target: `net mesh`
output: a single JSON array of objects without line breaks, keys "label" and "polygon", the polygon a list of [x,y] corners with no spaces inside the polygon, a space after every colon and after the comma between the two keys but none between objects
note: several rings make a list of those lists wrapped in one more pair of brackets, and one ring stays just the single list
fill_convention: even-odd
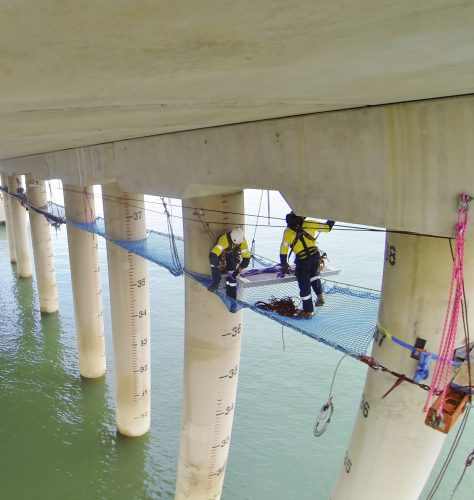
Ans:
[{"label": "net mesh", "polygon": [[[323,307],[315,307],[315,314],[310,320],[283,316],[275,312],[262,309],[255,304],[260,301],[267,302],[274,298],[292,297],[299,306],[299,293],[296,281],[245,288],[239,287],[237,300],[226,297],[224,279],[216,293],[232,313],[242,308],[248,308],[283,325],[356,358],[366,354],[372,342],[380,298],[379,292],[340,283],[330,280],[322,280],[326,301]],[[167,269],[175,276],[187,274],[206,287],[211,284],[211,277],[190,272],[183,268],[181,264],[184,260],[184,245],[183,238],[165,233],[149,230],[146,239],[138,241],[111,240],[106,236],[104,218],[98,217],[93,223],[84,223],[68,220],[67,222],[81,229],[100,235],[119,246]],[[252,259],[252,267],[257,269],[271,266],[272,262],[256,257]],[[64,216],[64,207],[50,203],[50,210],[57,215]]]}]

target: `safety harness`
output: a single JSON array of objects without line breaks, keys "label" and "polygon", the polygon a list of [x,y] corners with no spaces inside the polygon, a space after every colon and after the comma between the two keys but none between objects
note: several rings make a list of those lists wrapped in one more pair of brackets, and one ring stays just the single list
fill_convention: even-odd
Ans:
[{"label": "safety harness", "polygon": [[231,238],[230,233],[226,233],[228,243],[228,247],[222,250],[222,252],[219,258],[219,262],[218,267],[222,270],[226,269],[227,262],[234,260],[237,267],[241,259],[241,245],[233,242]]},{"label": "safety harness", "polygon": [[290,246],[290,251],[288,256],[288,260],[294,250],[294,247],[300,240],[303,246],[303,250],[297,254],[296,254],[299,259],[305,259],[311,256],[316,254],[318,250],[316,246],[310,247],[309,248],[304,238],[310,239],[309,240],[315,242],[317,240],[307,232],[299,225],[294,228],[290,227],[296,234],[294,239]]}]

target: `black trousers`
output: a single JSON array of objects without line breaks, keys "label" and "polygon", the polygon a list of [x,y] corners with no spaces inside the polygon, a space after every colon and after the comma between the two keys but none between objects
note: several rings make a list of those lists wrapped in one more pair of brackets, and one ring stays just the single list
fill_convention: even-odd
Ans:
[{"label": "black trousers", "polygon": [[[224,257],[220,259],[217,265],[215,264],[211,267],[213,282],[213,284],[218,285],[221,279],[221,275],[226,274],[230,271],[234,271],[238,267],[239,263],[237,258],[231,255],[226,258]],[[226,295],[231,298],[236,299],[237,297],[237,281],[234,277],[226,276]]]},{"label": "black trousers", "polygon": [[296,259],[296,264],[295,273],[298,283],[300,295],[302,302],[303,310],[309,312],[313,312],[314,308],[312,298],[312,289],[317,296],[323,292],[320,276],[319,268],[320,264],[320,254],[319,253],[304,259]]}]

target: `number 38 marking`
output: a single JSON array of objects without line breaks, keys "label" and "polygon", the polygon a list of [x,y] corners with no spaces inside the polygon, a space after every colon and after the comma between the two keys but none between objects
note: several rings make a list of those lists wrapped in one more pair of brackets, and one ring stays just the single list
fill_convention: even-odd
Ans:
[{"label": "number 38 marking", "polygon": [[395,265],[396,261],[396,249],[394,246],[386,244],[385,251],[385,260],[388,261],[391,266]]}]

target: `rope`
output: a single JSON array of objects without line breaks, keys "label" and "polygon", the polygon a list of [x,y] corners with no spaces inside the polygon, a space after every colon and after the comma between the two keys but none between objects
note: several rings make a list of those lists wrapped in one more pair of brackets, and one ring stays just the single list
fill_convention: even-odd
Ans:
[{"label": "rope", "polygon": [[270,213],[270,190],[267,190],[267,208],[268,226],[272,225],[270,223],[271,216]]},{"label": "rope", "polygon": [[461,303],[464,296],[463,282],[464,268],[464,246],[465,232],[470,219],[469,204],[472,199],[467,193],[461,193],[460,198],[458,220],[456,227],[456,244],[451,282],[447,309],[444,324],[440,347],[430,390],[423,411],[427,411],[436,390],[442,389],[442,393],[440,403],[437,412],[437,417],[442,415],[452,370],[452,366],[451,361],[453,360],[458,321],[461,308]]},{"label": "rope", "polygon": [[171,253],[173,266],[177,269],[183,269],[175,239],[175,235],[174,235],[172,223],[170,214],[167,208],[167,204],[162,196],[161,199],[167,219],[167,224],[169,236],[170,252]]},{"label": "rope", "polygon": [[326,430],[331,420],[334,410],[333,398],[332,391],[338,369],[341,363],[348,354],[344,354],[339,360],[336,366],[333,376],[331,384],[327,401],[323,404],[317,417],[314,424],[313,433],[314,437],[320,437]]},{"label": "rope", "polygon": [[263,190],[261,190],[261,193],[259,205],[256,222],[254,232],[252,241],[251,246],[250,252],[253,256],[255,249],[255,240],[258,224],[258,223],[260,216],[260,212],[262,203],[263,195]]},{"label": "rope", "polygon": [[[456,450],[466,426],[470,410],[470,406],[468,405],[460,425],[457,431],[454,439],[446,458],[430,491],[426,499],[427,500],[432,500],[440,485],[448,468],[452,458]],[[462,475],[458,482],[459,484],[462,479]]]},{"label": "rope", "polygon": [[[376,228],[368,226],[354,226],[338,223],[333,227],[332,231],[340,230],[345,231],[371,232],[386,233],[400,234],[416,236],[424,236],[434,238],[447,239],[448,241],[452,237],[446,236],[441,236],[433,234],[420,233],[416,232],[391,229],[381,228]],[[220,210],[206,209],[207,212],[214,213],[252,217],[257,217],[255,214],[235,212]],[[202,210],[198,207],[195,207],[183,205],[169,204],[170,206],[184,209],[197,210]],[[228,225],[230,222],[214,221],[201,221],[210,224],[210,223],[218,225]],[[173,215],[171,216],[184,220],[195,221],[195,219],[185,217],[181,215]],[[149,212],[164,215],[163,212],[148,208],[144,209]],[[286,224],[277,224],[270,226],[276,228],[287,228]],[[284,219],[280,217],[270,216],[271,219],[279,221],[284,221]],[[147,204],[156,204],[161,202],[152,201],[152,200],[147,200]],[[257,226],[257,224],[250,223],[246,223],[246,227]],[[111,200],[117,203],[120,203],[121,197],[114,197],[117,200]],[[268,227],[268,225],[258,224],[258,227]],[[68,190],[63,188],[62,190],[65,191],[78,192],[74,190]],[[130,201],[141,201],[130,198]],[[235,225],[240,225],[240,223],[236,221]],[[54,189],[62,189],[58,187],[54,187]],[[113,197],[107,196],[109,199]],[[136,206],[138,208],[144,208]]]},{"label": "rope", "polygon": [[468,456],[465,462],[465,465],[462,473],[451,494],[450,498],[451,500],[454,496],[456,492],[464,477],[467,467],[471,466],[474,460],[474,448],[473,450]]},{"label": "rope", "polygon": [[284,325],[282,325],[281,333],[282,335],[282,350],[284,351],[286,350],[286,346],[284,336]]},{"label": "rope", "polygon": [[256,301],[255,306],[263,310],[276,312],[278,314],[283,316],[292,317],[296,315],[298,311],[298,307],[290,296],[279,299],[273,296],[272,296],[269,302],[261,301]]},{"label": "rope", "polygon": [[57,230],[61,224],[65,224],[66,222],[65,218],[58,215],[55,215],[40,207],[35,206],[28,202],[25,196],[17,194],[9,193],[7,188],[0,187],[0,191],[19,201],[23,207],[27,207],[33,210],[39,214],[44,216],[49,223]]},{"label": "rope", "polygon": [[204,211],[203,209],[199,209],[195,208],[193,214],[195,216],[197,216],[202,225],[213,243],[214,243],[218,240],[217,239],[210,229],[210,223],[206,222],[202,219],[202,215],[204,215]]}]

